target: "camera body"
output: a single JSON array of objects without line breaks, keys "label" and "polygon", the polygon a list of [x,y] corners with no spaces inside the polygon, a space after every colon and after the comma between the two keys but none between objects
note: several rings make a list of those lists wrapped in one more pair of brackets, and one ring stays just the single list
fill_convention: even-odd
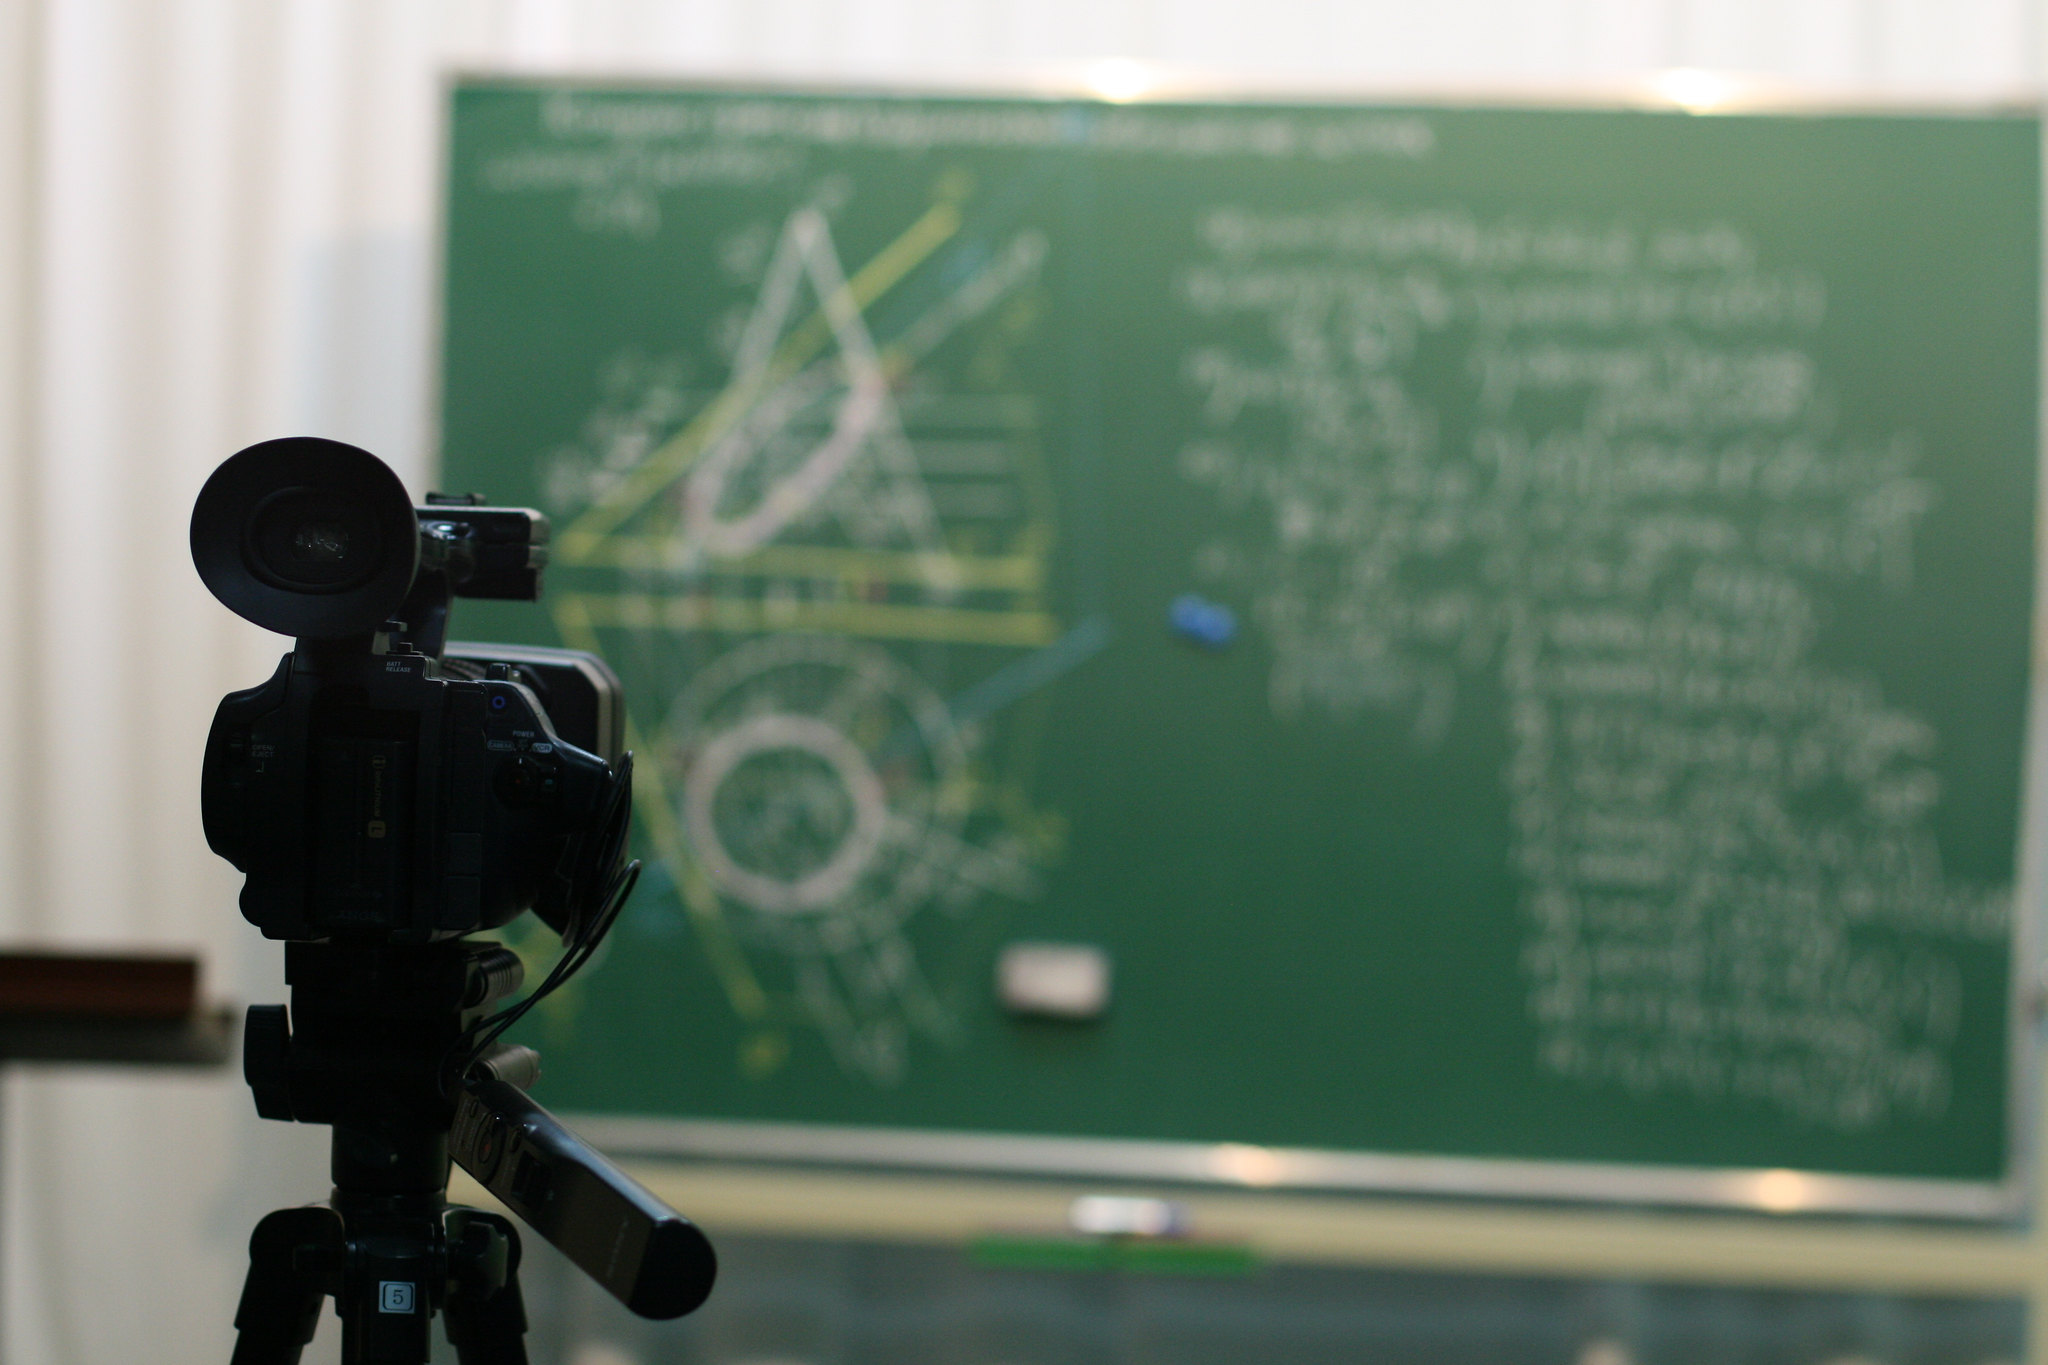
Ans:
[{"label": "camera body", "polygon": [[589,752],[601,736],[583,733],[581,746],[559,735],[535,687],[566,690],[579,681],[595,693],[583,709],[616,711],[617,682],[595,657],[556,650],[551,687],[539,673],[539,661],[466,659],[482,677],[444,676],[441,661],[399,644],[380,654],[302,648],[286,656],[269,681],[223,699],[208,737],[202,777],[202,811],[208,845],[246,874],[241,912],[270,939],[376,938],[395,944],[422,943],[503,925],[530,907],[558,931],[593,870],[582,864],[615,797],[611,754]]}]

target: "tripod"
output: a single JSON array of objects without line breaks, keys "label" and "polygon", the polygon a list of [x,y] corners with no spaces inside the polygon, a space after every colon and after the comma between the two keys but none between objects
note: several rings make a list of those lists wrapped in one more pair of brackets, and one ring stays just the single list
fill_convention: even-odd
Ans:
[{"label": "tripod", "polygon": [[526,1320],[516,1280],[521,1243],[509,1219],[445,1202],[450,1163],[448,1133],[457,1102],[443,1091],[443,1062],[467,1025],[521,982],[519,959],[500,945],[457,941],[421,946],[287,943],[285,968],[293,1005],[250,1008],[243,1067],[262,1117],[332,1125],[332,1192],[327,1203],[272,1212],[259,1222],[251,1239],[251,1264],[235,1319],[238,1336],[232,1365],[296,1365],[313,1335],[323,1300],[332,1296],[343,1325],[343,1365],[424,1365],[433,1315],[440,1310],[460,1365],[524,1365]]}]

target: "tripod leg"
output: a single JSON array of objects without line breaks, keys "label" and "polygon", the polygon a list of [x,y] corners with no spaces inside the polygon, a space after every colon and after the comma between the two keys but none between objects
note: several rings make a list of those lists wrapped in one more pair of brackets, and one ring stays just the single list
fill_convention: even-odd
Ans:
[{"label": "tripod leg", "polygon": [[506,1218],[457,1206],[448,1210],[446,1222],[452,1285],[445,1307],[447,1336],[456,1351],[458,1365],[528,1365],[523,1339],[527,1324],[517,1278],[521,1250],[517,1231]]},{"label": "tripod leg", "polygon": [[234,1321],[238,1334],[231,1365],[298,1365],[303,1349],[313,1338],[321,1306],[346,1258],[346,1240],[340,1221],[330,1208],[313,1206],[272,1212],[259,1222],[250,1240],[251,1265]]}]

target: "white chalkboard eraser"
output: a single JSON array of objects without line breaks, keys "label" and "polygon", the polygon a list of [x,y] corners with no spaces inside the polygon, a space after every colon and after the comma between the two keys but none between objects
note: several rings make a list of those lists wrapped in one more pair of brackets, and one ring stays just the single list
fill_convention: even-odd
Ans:
[{"label": "white chalkboard eraser", "polygon": [[997,961],[997,992],[1002,1006],[1013,1015],[1070,1020],[1091,1020],[1099,1017],[1108,1009],[1111,989],[1111,964],[1107,952],[1093,945],[1019,941],[1005,946]]}]

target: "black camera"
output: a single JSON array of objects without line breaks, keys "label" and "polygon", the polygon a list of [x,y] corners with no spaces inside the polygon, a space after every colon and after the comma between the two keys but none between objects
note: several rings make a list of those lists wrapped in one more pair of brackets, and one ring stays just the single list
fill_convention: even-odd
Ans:
[{"label": "black camera", "polygon": [[[716,1276],[716,1256],[703,1233],[578,1139],[522,1092],[538,1075],[537,1053],[499,1040],[533,1005],[590,960],[631,893],[640,865],[626,860],[631,784],[620,683],[599,658],[579,651],[448,644],[447,617],[453,596],[535,601],[540,593],[548,526],[540,513],[436,495],[416,509],[395,474],[368,452],[329,439],[293,438],[255,444],[230,458],[205,483],[192,516],[191,551],[202,578],[225,605],[257,624],[298,638],[270,681],[221,702],[205,747],[201,805],[208,844],[246,874],[241,910],[268,938],[283,939],[291,1004],[250,1007],[242,1056],[259,1116],[332,1126],[333,1191],[326,1204],[277,1211],[257,1224],[237,1325],[237,1365],[296,1365],[325,1297],[342,1317],[344,1361],[426,1362],[430,1319],[442,1312],[460,1360],[485,1365],[525,1365],[518,1232],[504,1216],[446,1203],[451,1157],[636,1313],[672,1318],[702,1304]],[[562,953],[539,986],[514,1004],[502,1004],[524,981],[521,959],[500,945],[461,937],[505,924],[530,908],[562,937]]]},{"label": "black camera", "polygon": [[546,559],[547,520],[538,513],[437,496],[416,509],[394,474],[370,453],[329,439],[291,438],[256,444],[229,459],[207,480],[192,517],[192,552],[203,579],[224,604],[260,626],[301,637],[268,682],[223,699],[206,743],[201,805],[209,846],[246,874],[241,910],[268,938],[426,942],[502,925],[531,907],[557,932],[613,871],[631,802],[619,772],[623,710],[617,678],[598,657],[580,651],[446,646],[450,597],[537,600]]}]

